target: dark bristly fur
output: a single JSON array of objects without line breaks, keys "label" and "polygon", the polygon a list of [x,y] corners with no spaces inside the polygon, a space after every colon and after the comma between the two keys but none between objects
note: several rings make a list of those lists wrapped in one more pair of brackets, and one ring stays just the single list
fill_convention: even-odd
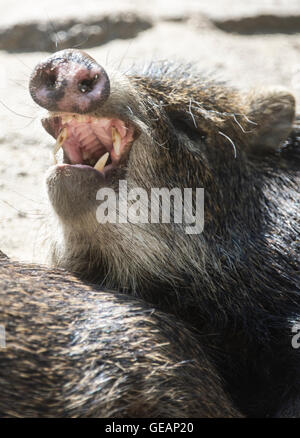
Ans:
[{"label": "dark bristly fur", "polygon": [[222,383],[206,356],[198,345],[194,334],[173,318],[155,310],[141,301],[125,295],[111,293],[81,282],[66,272],[10,262],[7,258],[0,258],[1,293],[0,298],[0,322],[6,328],[6,349],[0,349],[0,417],[199,417],[240,417],[239,413],[232,407],[222,388]]}]

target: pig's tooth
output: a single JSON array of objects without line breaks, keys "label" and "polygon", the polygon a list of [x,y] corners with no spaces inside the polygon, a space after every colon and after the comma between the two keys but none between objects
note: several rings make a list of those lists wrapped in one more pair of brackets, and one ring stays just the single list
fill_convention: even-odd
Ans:
[{"label": "pig's tooth", "polygon": [[63,116],[62,117],[62,123],[65,124],[69,123],[73,118],[72,115],[65,115]]},{"label": "pig's tooth", "polygon": [[56,155],[59,150],[60,149],[67,138],[68,135],[67,128],[64,128],[60,133],[57,138],[54,148],[53,152],[54,160],[54,164],[57,164]]},{"label": "pig's tooth", "polygon": [[76,118],[77,122],[82,123],[87,122],[88,118],[88,116],[84,115],[77,115]]},{"label": "pig's tooth", "polygon": [[121,136],[118,130],[114,127],[112,127],[112,137],[113,147],[116,155],[118,156],[120,155],[121,147]]},{"label": "pig's tooth", "polygon": [[109,155],[109,154],[107,151],[97,162],[94,167],[96,170],[101,171],[103,170],[108,159]]},{"label": "pig's tooth", "polygon": [[82,154],[83,160],[88,160],[89,158],[89,153],[87,151],[83,150]]},{"label": "pig's tooth", "polygon": [[68,135],[68,131],[66,127],[60,132],[60,133],[57,138],[57,143],[60,144],[61,147],[65,141],[66,140]]}]

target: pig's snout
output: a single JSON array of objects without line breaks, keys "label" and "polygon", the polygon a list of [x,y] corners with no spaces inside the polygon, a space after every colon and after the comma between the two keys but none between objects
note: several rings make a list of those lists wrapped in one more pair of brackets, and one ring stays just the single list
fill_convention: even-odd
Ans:
[{"label": "pig's snout", "polygon": [[32,98],[36,103],[50,111],[82,113],[87,113],[96,110],[108,98],[110,91],[110,83],[106,72],[95,60],[85,53],[79,50],[71,49],[56,52],[56,53],[44,61],[37,65],[32,74],[29,87]]}]

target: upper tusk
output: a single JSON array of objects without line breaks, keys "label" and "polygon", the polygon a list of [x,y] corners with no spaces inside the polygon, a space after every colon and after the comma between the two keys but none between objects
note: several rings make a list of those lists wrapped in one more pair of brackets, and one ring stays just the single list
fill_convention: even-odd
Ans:
[{"label": "upper tusk", "polygon": [[112,136],[113,148],[116,155],[119,156],[121,151],[121,141],[122,139],[120,134],[116,127],[112,127]]},{"label": "upper tusk", "polygon": [[68,136],[68,133],[67,128],[64,128],[60,133],[57,138],[54,148],[53,152],[54,158],[54,164],[58,164],[57,163],[56,155],[59,150],[62,146],[63,144],[66,140]]}]

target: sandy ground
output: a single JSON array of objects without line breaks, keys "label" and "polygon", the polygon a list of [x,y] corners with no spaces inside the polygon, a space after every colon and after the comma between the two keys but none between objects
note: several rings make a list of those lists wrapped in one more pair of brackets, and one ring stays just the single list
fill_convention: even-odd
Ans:
[{"label": "sandy ground", "polygon": [[[117,39],[99,47],[92,48],[87,51],[101,63],[126,71],[132,63],[144,64],[154,59],[172,59],[196,62],[200,68],[214,72],[221,78],[228,80],[236,86],[246,88],[276,84],[285,86],[292,90],[300,103],[300,33],[287,34],[279,33],[252,35],[233,34],[219,30],[209,23],[205,17],[223,15],[249,15],[261,12],[272,12],[275,7],[278,14],[300,13],[300,3],[292,1],[280,1],[240,2],[237,9],[232,6],[238,4],[233,1],[221,0],[214,2],[177,1],[169,2],[130,1],[125,4],[143,14],[153,15],[154,25],[134,38],[123,40]],[[30,74],[35,64],[48,55],[47,53],[10,53],[3,50],[0,54],[0,144],[1,152],[0,173],[0,249],[13,258],[26,261],[39,261],[41,251],[39,241],[41,230],[41,221],[44,216],[44,175],[51,162],[51,149],[54,142],[43,130],[39,122],[39,110],[30,97],[28,91],[28,82]],[[60,15],[81,17],[80,7],[73,1],[64,0],[64,11],[59,10],[60,1],[39,2],[35,0],[24,2],[24,11],[20,9],[20,1],[0,1],[4,13],[0,19],[0,24],[17,23],[26,20],[49,17],[53,20]],[[101,5],[109,11],[115,8],[123,9],[125,2],[105,2],[86,1],[86,14],[93,13]],[[183,21],[176,21],[186,13],[190,19]]]}]

